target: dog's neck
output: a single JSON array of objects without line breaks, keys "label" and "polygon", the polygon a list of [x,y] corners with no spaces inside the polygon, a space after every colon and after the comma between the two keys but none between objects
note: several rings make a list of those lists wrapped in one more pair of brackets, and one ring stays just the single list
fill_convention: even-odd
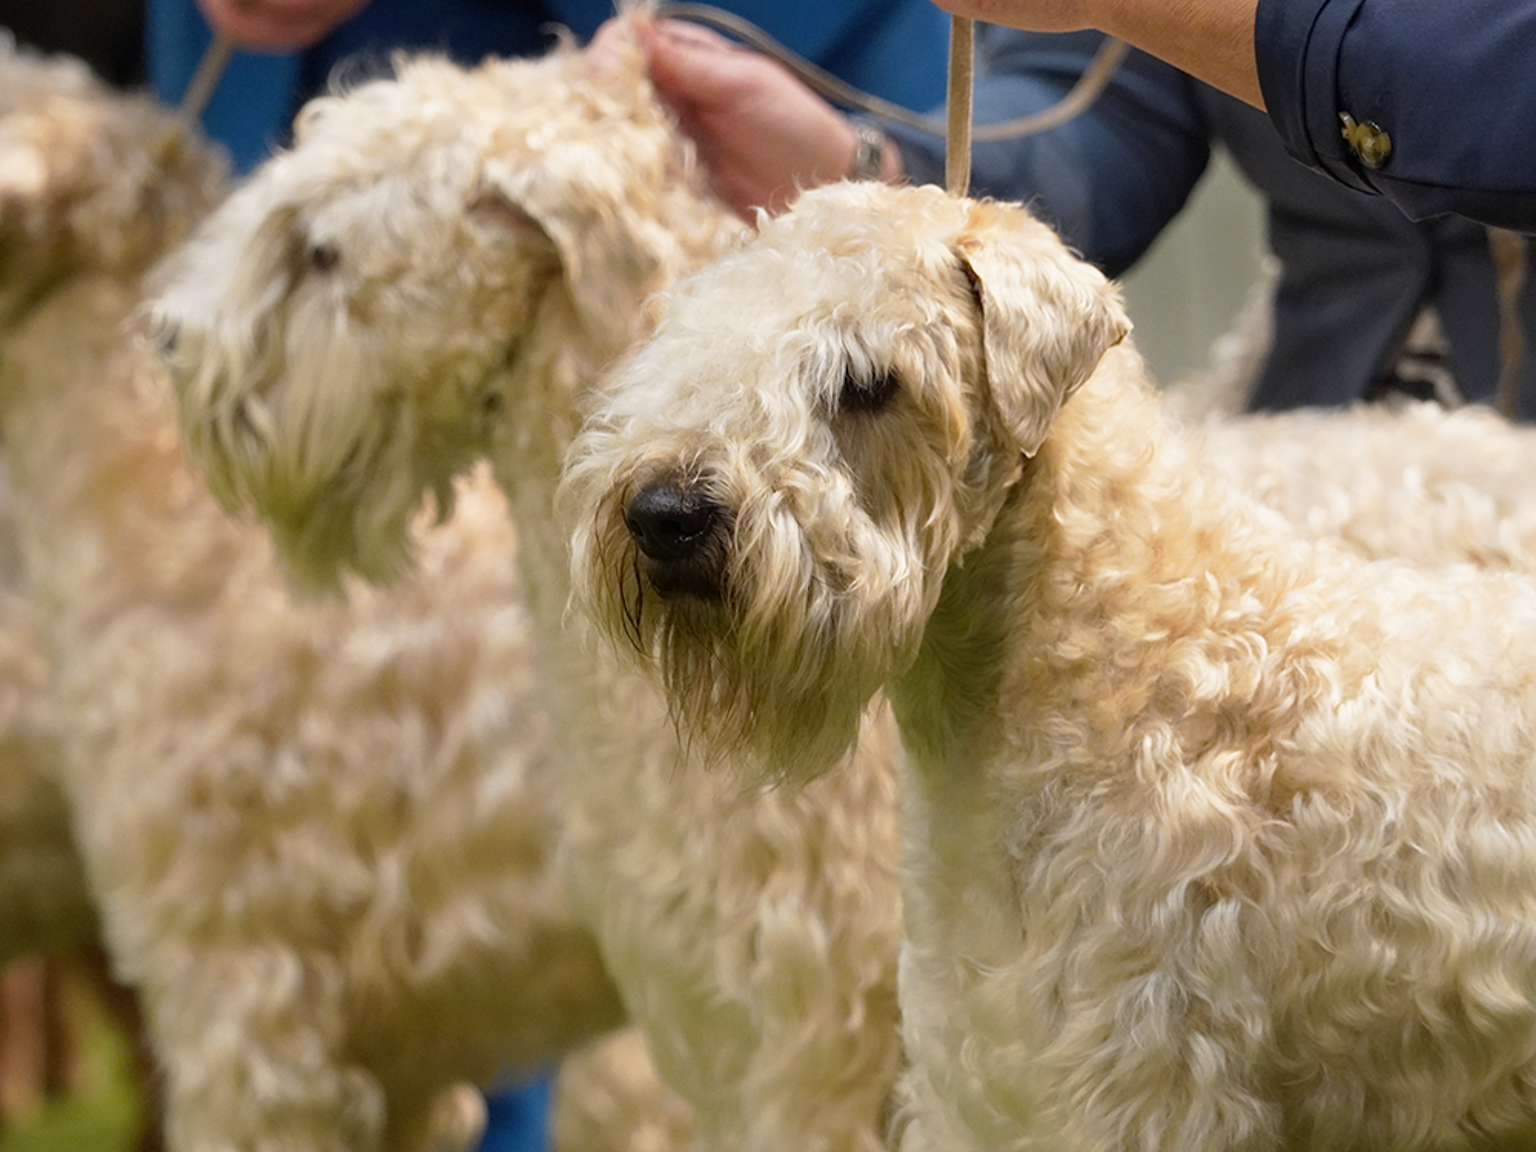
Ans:
[{"label": "dog's neck", "polygon": [[557,275],[599,275],[630,279],[608,295],[609,313],[598,320],[589,315],[575,286],[552,284],[542,297],[503,391],[508,408],[496,425],[490,456],[527,546],[521,550],[527,593],[536,618],[557,621],[566,618],[570,592],[568,533],[555,512],[562,461],[600,376],[633,342],[644,337],[654,325],[651,297],[722,251],[740,227],[715,200],[681,179],[657,198],[663,226],[633,241],[634,250],[645,250],[652,259],[634,266],[592,270],[567,268]]},{"label": "dog's neck", "polygon": [[949,568],[934,610],[926,624],[915,662],[890,686],[889,695],[908,750],[916,761],[939,764],[956,758],[978,729],[996,715],[1000,673],[1009,642],[1008,599],[1012,559],[1004,542],[1014,505],[1029,496],[1031,468],[1013,485],[986,539]]},{"label": "dog's neck", "polygon": [[[980,760],[1003,757],[1020,767],[1058,763],[1066,744],[1076,747],[1084,765],[1115,766],[1151,724],[1193,748],[1208,738],[1207,729],[1251,722],[1280,727],[1294,700],[1305,697],[1314,658],[1349,663],[1324,637],[1297,650],[1284,599],[1256,596],[1254,590],[1305,586],[1328,569],[1327,550],[1299,541],[1270,513],[1202,467],[1150,388],[1109,376],[1091,381],[1062,408],[1057,425],[981,544],[950,570],[916,662],[893,692],[907,746],[938,775]],[[1298,654],[1258,682],[1240,673],[1252,645]],[[1051,726],[1062,714],[1079,717],[1080,730],[1065,734]],[[1188,661],[1167,661],[1163,653],[1182,642],[1190,645]]]},{"label": "dog's neck", "polygon": [[579,422],[578,400],[588,391],[607,357],[603,351],[556,334],[569,333],[575,323],[571,301],[557,290],[545,296],[505,390],[508,408],[498,423],[491,454],[497,481],[506,494],[522,542],[519,554],[531,610],[538,626],[550,621],[557,626],[568,604],[570,582],[567,539],[554,511],[562,458]]},{"label": "dog's neck", "polygon": [[[1183,435],[1167,423],[1151,387],[1106,374],[1085,384],[1056,417],[1060,428],[1028,463],[980,543],[951,565],[914,664],[891,689],[907,747],[936,768],[1030,741],[1033,720],[1059,711],[1061,692],[1089,691],[1109,705],[1144,662],[1139,646],[1205,627],[1211,614],[1241,597],[1252,573],[1287,562],[1281,549],[1267,553],[1263,542],[1273,534],[1267,519],[1242,512],[1243,501],[1209,478],[1185,455]],[[1210,598],[1169,596],[1167,615],[1145,622],[1147,596],[1157,589],[1213,580]],[[1223,545],[1235,522],[1248,537],[1236,550]],[[1117,718],[1106,711],[1101,719],[1106,731],[1118,730]],[[1011,732],[997,728],[1006,715]]]}]

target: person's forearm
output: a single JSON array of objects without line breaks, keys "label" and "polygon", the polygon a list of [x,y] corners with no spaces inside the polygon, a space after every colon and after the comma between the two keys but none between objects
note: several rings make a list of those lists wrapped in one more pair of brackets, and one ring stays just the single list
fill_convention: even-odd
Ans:
[{"label": "person's forearm", "polygon": [[1263,107],[1254,54],[1254,25],[1257,0],[934,0],[943,9],[962,16],[1027,29],[1052,32],[1094,28],[1120,38],[1202,80],[1256,106]]},{"label": "person's forearm", "polygon": [[1095,26],[1132,44],[1202,80],[1257,107],[1263,107],[1255,59],[1254,30],[1257,0],[1090,0],[1095,16]]}]

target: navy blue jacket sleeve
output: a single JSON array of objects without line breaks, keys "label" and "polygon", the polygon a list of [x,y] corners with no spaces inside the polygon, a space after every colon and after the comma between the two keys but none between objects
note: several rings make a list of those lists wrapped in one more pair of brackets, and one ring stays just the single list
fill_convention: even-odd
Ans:
[{"label": "navy blue jacket sleeve", "polygon": [[[1536,0],[1259,0],[1255,37],[1260,84],[1269,113],[1293,157],[1347,185],[1388,197],[1413,219],[1449,213],[1525,231],[1536,231],[1536,34]],[[1356,145],[1366,133],[1373,147],[1362,150],[1345,138],[1348,125]]]},{"label": "navy blue jacket sleeve", "polygon": [[[972,193],[1028,203],[1079,251],[1111,275],[1119,275],[1140,257],[1183,206],[1209,161],[1209,130],[1194,94],[1196,85],[1186,75],[1144,53],[1131,51],[1119,66],[1102,96],[1079,117],[1051,131],[1017,140],[974,145]],[[1082,74],[1103,39],[1099,33],[1039,34],[987,26],[979,29],[973,119],[977,125],[999,122],[1040,111],[1060,101]],[[905,126],[886,126],[900,148],[908,175],[918,183],[943,183],[943,139]]]}]

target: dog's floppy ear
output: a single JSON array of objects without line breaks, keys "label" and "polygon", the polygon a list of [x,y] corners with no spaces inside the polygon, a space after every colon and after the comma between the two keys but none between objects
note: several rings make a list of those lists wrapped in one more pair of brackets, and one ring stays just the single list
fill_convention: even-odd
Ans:
[{"label": "dog's floppy ear", "polygon": [[1037,452],[1060,405],[1093,371],[1103,354],[1130,331],[1130,323],[1116,289],[1096,268],[1073,256],[1047,227],[1016,206],[977,203],[966,234],[955,247],[980,308],[983,358],[993,403],[1000,421],[1027,456]]},{"label": "dog's floppy ear", "polygon": [[582,326],[607,349],[623,347],[635,334],[638,303],[676,274],[681,257],[675,239],[656,227],[650,215],[631,201],[634,189],[652,190],[665,181],[665,160],[639,133],[615,134],[612,141],[576,140],[552,142],[533,163],[487,163],[478,200],[480,211],[499,200],[503,219],[522,221],[521,241],[531,241],[536,230],[551,247]]}]

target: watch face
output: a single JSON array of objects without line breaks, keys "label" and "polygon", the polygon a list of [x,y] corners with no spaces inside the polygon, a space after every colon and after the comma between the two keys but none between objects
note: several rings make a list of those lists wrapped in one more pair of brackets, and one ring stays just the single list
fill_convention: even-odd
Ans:
[{"label": "watch face", "polygon": [[882,172],[886,139],[884,133],[870,125],[860,123],[855,125],[858,136],[858,143],[849,175],[852,180],[878,180]]}]

